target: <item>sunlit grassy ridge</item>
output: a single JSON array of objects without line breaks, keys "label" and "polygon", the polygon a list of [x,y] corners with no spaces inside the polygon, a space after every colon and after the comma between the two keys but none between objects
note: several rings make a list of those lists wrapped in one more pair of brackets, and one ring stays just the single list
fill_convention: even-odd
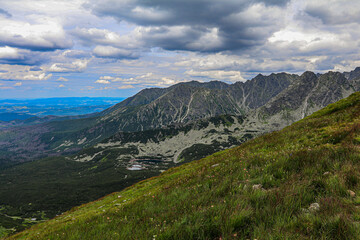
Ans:
[{"label": "sunlit grassy ridge", "polygon": [[[355,93],[348,98],[340,101],[280,131],[262,136],[232,149],[220,152],[206,158],[168,170],[159,176],[139,183],[118,193],[111,194],[97,201],[76,208],[52,220],[35,226],[8,239],[247,239],[360,239],[360,192],[360,93]],[[317,210],[309,210],[309,206],[316,202],[321,207]]]}]

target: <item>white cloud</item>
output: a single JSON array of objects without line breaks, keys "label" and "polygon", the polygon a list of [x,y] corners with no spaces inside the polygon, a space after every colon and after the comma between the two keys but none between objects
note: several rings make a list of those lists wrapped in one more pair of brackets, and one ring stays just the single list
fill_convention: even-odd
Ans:
[{"label": "white cloud", "polygon": [[245,80],[242,76],[240,71],[226,71],[220,70],[202,71],[198,71],[191,70],[184,72],[188,75],[192,77],[204,77],[208,79],[219,80],[233,82],[241,81],[245,81]]},{"label": "white cloud", "polygon": [[6,46],[4,47],[0,47],[0,59],[4,59],[2,58],[9,59],[18,59],[20,57],[19,54],[18,49]]},{"label": "white cloud", "polygon": [[55,63],[50,66],[47,71],[52,72],[82,72],[86,69],[88,64],[90,60],[88,59],[78,59],[70,63]]},{"label": "white cloud", "polygon": [[22,86],[22,82],[18,82],[13,85],[15,86]]},{"label": "white cloud", "polygon": [[0,19],[0,44],[8,46],[33,50],[51,50],[68,48],[72,46],[72,41],[66,37],[66,33],[62,27],[58,22],[53,19],[44,16],[38,18],[35,23],[30,23],[26,21],[18,21],[6,18],[7,19]]},{"label": "white cloud", "polygon": [[136,88],[132,85],[124,85],[116,88],[120,89],[129,89]]},{"label": "white cloud", "polygon": [[101,79],[98,80],[94,82],[96,83],[103,84],[110,84],[110,81]]},{"label": "white cloud", "polygon": [[155,74],[151,72],[145,74],[139,75],[132,77],[126,78],[107,76],[102,76],[95,82],[98,83],[108,84],[111,82],[115,84],[122,84],[116,88],[121,89],[134,88],[135,86],[140,87],[153,86],[164,87],[172,85],[181,81],[182,80],[177,80],[174,78],[162,76],[158,74]]},{"label": "white cloud", "polygon": [[59,77],[56,81],[60,81],[65,82],[70,81],[68,79],[63,77]]},{"label": "white cloud", "polygon": [[24,76],[23,79],[24,80],[47,80],[53,75],[51,74],[46,75],[46,73],[42,73],[40,74],[29,74]]},{"label": "white cloud", "polygon": [[57,87],[61,88],[66,87],[62,84],[61,84]]},{"label": "white cloud", "polygon": [[[45,81],[52,77],[52,74],[47,74],[46,72],[40,71],[32,71],[30,66],[8,65],[5,64],[1,65],[0,63],[0,79],[9,80],[35,80]],[[1,70],[6,68],[6,71]]]}]

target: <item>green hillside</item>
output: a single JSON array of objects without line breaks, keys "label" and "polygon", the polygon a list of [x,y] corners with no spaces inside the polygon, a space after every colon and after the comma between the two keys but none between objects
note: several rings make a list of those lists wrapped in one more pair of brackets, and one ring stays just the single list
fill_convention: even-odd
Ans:
[{"label": "green hillside", "polygon": [[203,159],[170,169],[159,176],[141,182],[120,192],[111,194],[97,201],[73,209],[47,222],[36,225],[25,231],[8,238],[11,239],[360,239],[360,191],[360,93],[355,93],[346,99],[330,105],[324,109],[280,131],[262,136],[235,148],[217,153]]}]

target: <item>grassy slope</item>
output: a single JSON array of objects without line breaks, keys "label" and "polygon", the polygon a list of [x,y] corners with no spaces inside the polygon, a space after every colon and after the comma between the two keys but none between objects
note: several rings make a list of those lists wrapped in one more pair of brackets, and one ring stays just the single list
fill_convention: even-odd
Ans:
[{"label": "grassy slope", "polygon": [[[234,239],[238,238],[277,239],[291,238],[298,239],[359,239],[360,197],[351,197],[348,193],[349,188],[360,195],[360,93],[356,93],[346,99],[332,105],[280,131],[265,135],[250,141],[236,148],[217,153],[206,158],[168,170],[158,177],[143,181],[121,192],[111,194],[97,201],[76,208],[50,221],[37,225],[8,239],[191,239]],[[304,211],[314,202],[320,203],[320,210],[316,212]],[[253,184],[262,184],[264,189],[254,190]]]}]

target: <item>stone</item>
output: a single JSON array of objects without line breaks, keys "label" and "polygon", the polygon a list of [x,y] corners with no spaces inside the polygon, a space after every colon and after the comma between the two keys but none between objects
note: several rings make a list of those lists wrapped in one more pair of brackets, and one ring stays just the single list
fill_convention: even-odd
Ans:
[{"label": "stone", "polygon": [[256,184],[252,186],[253,191],[254,190],[258,190],[262,189],[262,184]]},{"label": "stone", "polygon": [[324,172],[323,175],[323,176],[327,176],[330,175],[330,172],[326,171],[328,172]]},{"label": "stone", "polygon": [[347,190],[347,192],[351,197],[355,197],[356,195],[356,193],[355,192],[351,190]]},{"label": "stone", "polygon": [[320,209],[320,205],[317,203],[312,203],[308,209],[310,212],[315,212],[319,210]]}]

